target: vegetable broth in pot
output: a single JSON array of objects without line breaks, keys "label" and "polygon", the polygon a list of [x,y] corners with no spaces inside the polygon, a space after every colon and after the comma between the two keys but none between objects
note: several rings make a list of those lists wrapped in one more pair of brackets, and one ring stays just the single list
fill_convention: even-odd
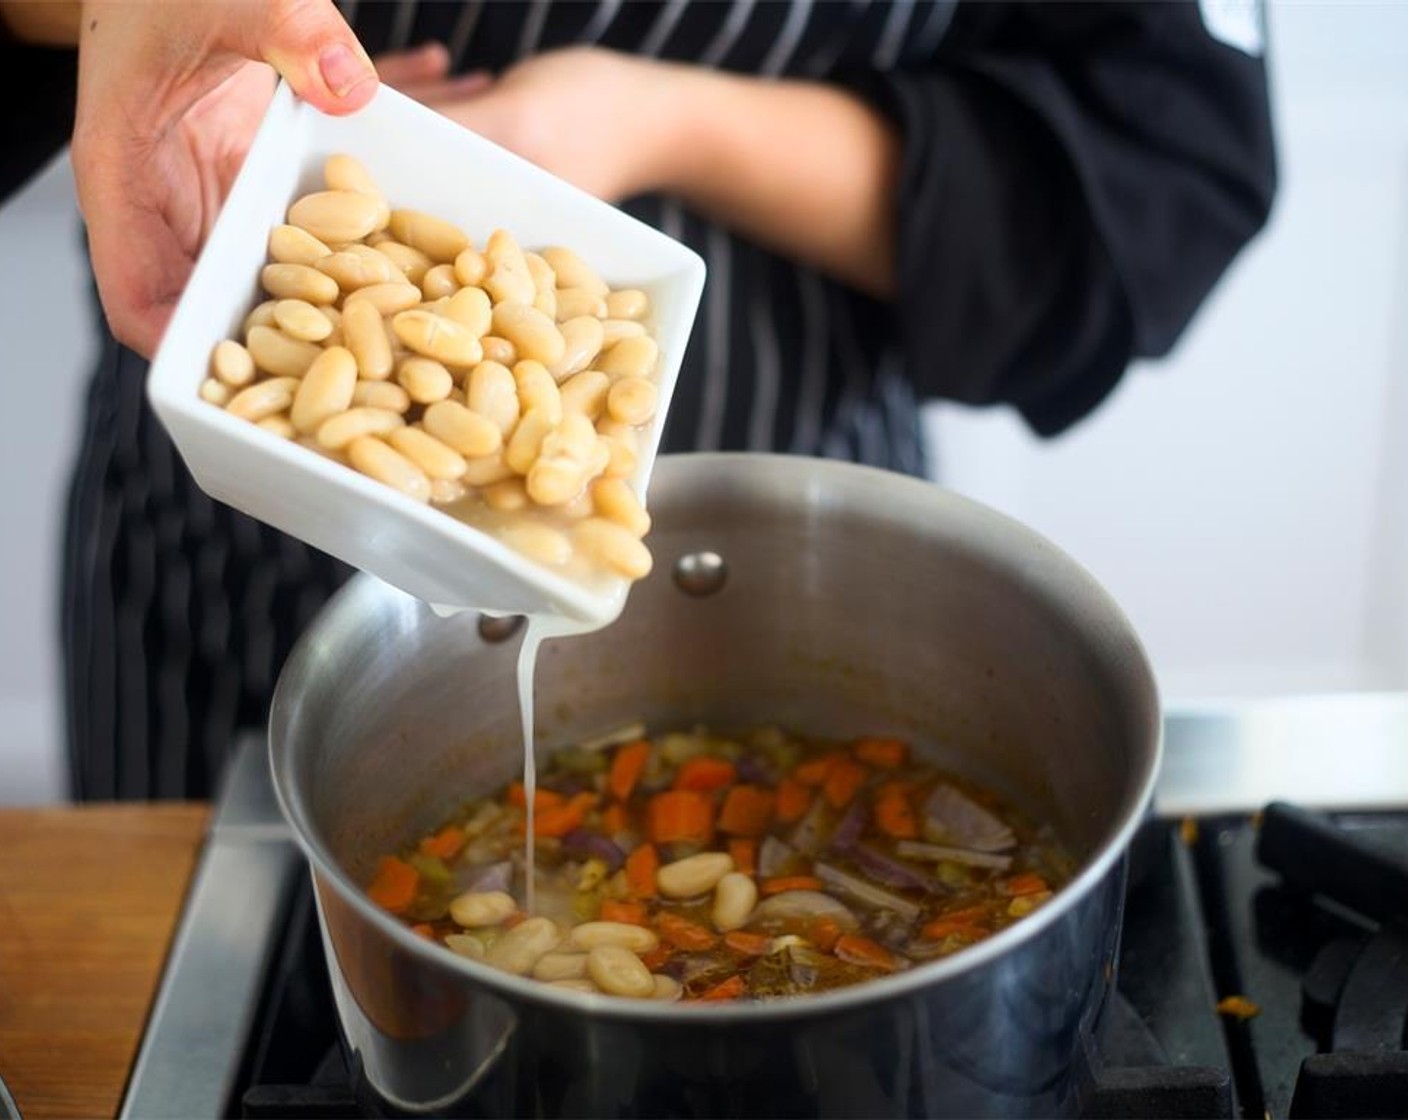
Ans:
[{"label": "vegetable broth in pot", "polygon": [[[473,618],[439,619],[420,604],[365,578],[348,587],[310,630],[284,672],[273,714],[272,745],[278,793],[311,859],[349,1065],[373,1107],[530,1115],[1049,1115],[1078,1111],[1087,1061],[1114,978],[1125,846],[1148,799],[1158,758],[1158,703],[1148,665],[1128,623],[1092,579],[1047,542],[1000,516],[930,485],[847,465],[762,456],[689,456],[663,460],[651,493],[657,571],[635,588],[621,620],[603,632],[544,645],[536,684],[539,752],[639,719],[652,727],[786,725],[835,739],[877,734],[904,737],[936,764],[998,791],[1058,834],[1080,864],[1074,880],[1032,916],[957,954],[844,990],[762,1003],[700,1007],[584,996],[500,973],[426,942],[369,902],[362,891],[379,856],[515,777],[522,761],[513,678],[518,641],[484,641]],[[705,554],[721,556],[728,576],[712,594],[699,594],[716,566]]]}]

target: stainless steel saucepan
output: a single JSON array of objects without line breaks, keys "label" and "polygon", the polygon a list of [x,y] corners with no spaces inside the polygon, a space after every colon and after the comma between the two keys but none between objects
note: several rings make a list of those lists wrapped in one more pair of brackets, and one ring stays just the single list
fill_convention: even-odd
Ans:
[{"label": "stainless steel saucepan", "polygon": [[694,455],[661,460],[651,494],[656,572],[634,588],[622,619],[600,633],[546,644],[536,686],[539,752],[641,718],[651,726],[782,724],[831,736],[898,733],[945,764],[1001,789],[1055,828],[1082,860],[1079,876],[1034,916],[966,951],[865,985],[797,1000],[707,1007],[579,996],[506,975],[427,943],[370,903],[361,891],[378,856],[519,772],[522,764],[514,686],[517,639],[490,641],[471,615],[443,621],[419,603],[365,577],[348,585],[306,634],[281,677],[272,715],[272,759],[278,795],[311,863],[343,1037],[358,1090],[371,1109],[497,1116],[1045,1116],[1078,1112],[1115,971],[1127,844],[1149,800],[1160,753],[1159,703],[1148,662],[1126,618],[1090,576],[1043,538],[988,509],[922,482],[854,466],[770,456]]}]

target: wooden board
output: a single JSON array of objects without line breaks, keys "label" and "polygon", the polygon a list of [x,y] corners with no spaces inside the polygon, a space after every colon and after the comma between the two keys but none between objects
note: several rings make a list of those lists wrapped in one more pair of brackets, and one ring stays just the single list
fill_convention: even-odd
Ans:
[{"label": "wooden board", "polygon": [[111,1117],[116,1114],[208,819],[209,806],[190,804],[131,805],[0,811],[0,1070],[25,1120],[53,1117]]}]

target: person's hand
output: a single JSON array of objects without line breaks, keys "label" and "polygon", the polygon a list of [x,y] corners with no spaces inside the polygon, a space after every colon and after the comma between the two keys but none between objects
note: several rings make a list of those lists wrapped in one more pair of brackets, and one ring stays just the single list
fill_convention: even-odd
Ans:
[{"label": "person's hand", "polygon": [[113,333],[121,342],[146,355],[153,353],[271,97],[277,71],[287,79],[296,94],[324,112],[343,115],[362,107],[375,93],[378,78],[365,52],[329,0],[240,0],[229,2],[90,0],[83,5],[80,45],[78,101],[72,155],[80,205],[87,224],[91,256],[102,302]]},{"label": "person's hand", "polygon": [[384,80],[450,118],[599,197],[613,202],[665,186],[674,168],[678,146],[686,131],[681,111],[682,95],[691,82],[691,69],[596,48],[565,48],[524,60],[496,79],[480,73],[446,80],[443,49],[432,45],[419,52],[426,69],[412,80],[383,73]]}]

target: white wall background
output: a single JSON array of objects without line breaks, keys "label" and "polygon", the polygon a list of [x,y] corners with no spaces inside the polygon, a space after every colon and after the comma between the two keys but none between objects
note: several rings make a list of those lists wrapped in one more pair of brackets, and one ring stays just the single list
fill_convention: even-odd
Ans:
[{"label": "white wall background", "polygon": [[[1408,449],[1401,434],[1408,430],[1408,5],[1341,2],[1275,4],[1271,14],[1274,98],[1280,134],[1282,189],[1270,231],[1237,265],[1171,360],[1136,372],[1099,414],[1057,442],[1037,443],[1010,416],[938,406],[930,414],[943,480],[1028,522],[1081,559],[1120,600],[1149,644],[1168,697],[1408,686]],[[92,346],[78,228],[67,164],[62,162],[0,211],[0,322],[9,420],[0,446],[0,521],[7,535],[0,562],[0,804],[54,799],[62,790],[56,635],[58,554],[64,488]]]}]

